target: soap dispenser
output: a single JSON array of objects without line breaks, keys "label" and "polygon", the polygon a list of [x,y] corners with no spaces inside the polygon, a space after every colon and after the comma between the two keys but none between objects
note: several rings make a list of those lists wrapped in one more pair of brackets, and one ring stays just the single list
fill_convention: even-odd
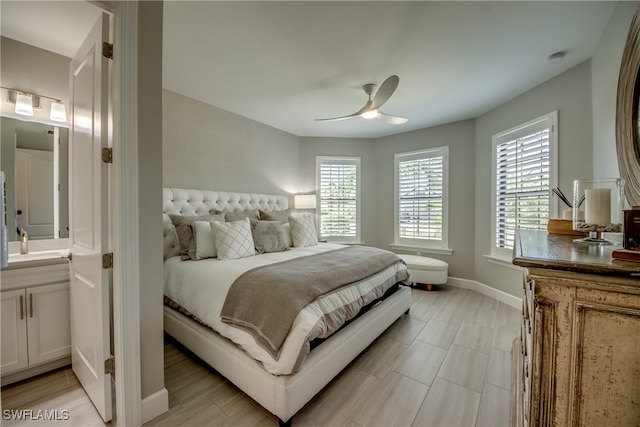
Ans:
[{"label": "soap dispenser", "polygon": [[20,228],[20,236],[19,234],[20,240],[20,254],[28,254],[28,235],[26,231],[22,228]]}]

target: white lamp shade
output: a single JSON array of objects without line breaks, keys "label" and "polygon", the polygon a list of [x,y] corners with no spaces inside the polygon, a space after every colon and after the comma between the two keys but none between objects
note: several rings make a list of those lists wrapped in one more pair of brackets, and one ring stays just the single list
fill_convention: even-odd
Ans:
[{"label": "white lamp shade", "polygon": [[51,120],[59,122],[67,122],[65,106],[60,102],[53,102],[51,105],[50,118]]},{"label": "white lamp shade", "polygon": [[316,196],[312,194],[310,195],[294,195],[294,204],[296,209],[316,209]]},{"label": "white lamp shade", "polygon": [[33,116],[33,107],[32,100],[30,96],[24,94],[18,93],[16,96],[15,113],[28,116]]}]

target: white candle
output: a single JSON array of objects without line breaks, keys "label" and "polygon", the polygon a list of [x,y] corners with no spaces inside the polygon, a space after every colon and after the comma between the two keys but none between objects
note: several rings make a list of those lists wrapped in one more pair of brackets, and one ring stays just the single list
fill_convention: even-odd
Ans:
[{"label": "white candle", "polygon": [[588,224],[609,225],[611,221],[610,212],[611,214],[611,191],[607,188],[598,188],[594,189],[585,189],[585,222]]}]

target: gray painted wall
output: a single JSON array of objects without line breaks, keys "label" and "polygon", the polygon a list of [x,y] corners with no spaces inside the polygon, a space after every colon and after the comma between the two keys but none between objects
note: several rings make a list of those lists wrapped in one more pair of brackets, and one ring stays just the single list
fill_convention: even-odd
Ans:
[{"label": "gray painted wall", "polygon": [[638,6],[638,2],[620,2],[617,6],[606,30],[591,61],[592,73],[592,106],[594,149],[593,158],[593,170],[594,178],[600,178],[619,177],[618,165],[616,153],[616,134],[615,136],[617,85],[622,55],[628,31],[634,12]]},{"label": "gray painted wall", "polygon": [[290,195],[298,192],[299,150],[299,141],[298,137],[238,115],[167,90],[163,90],[163,133],[162,137],[163,155],[163,183],[165,187],[195,188],[230,191]]}]

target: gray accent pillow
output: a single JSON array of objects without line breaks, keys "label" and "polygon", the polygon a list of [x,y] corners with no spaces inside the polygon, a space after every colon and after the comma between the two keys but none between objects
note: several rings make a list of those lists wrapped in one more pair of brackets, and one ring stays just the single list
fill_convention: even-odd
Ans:
[{"label": "gray accent pillow", "polygon": [[285,236],[285,232],[283,224],[279,221],[263,221],[251,220],[250,222],[252,235],[256,252],[259,254],[284,251],[288,249],[288,245]]},{"label": "gray accent pillow", "polygon": [[289,222],[290,209],[280,211],[270,211],[268,212],[260,210],[260,220],[269,221],[279,221],[284,224]]},{"label": "gray accent pillow", "polygon": [[259,220],[260,218],[259,214],[259,210],[251,210],[239,212],[225,212],[225,218],[226,222],[240,221],[246,218],[250,220]]},{"label": "gray accent pillow", "polygon": [[216,221],[225,222],[225,213],[213,213],[213,214],[198,216],[187,216],[175,214],[170,214],[169,216],[176,229],[180,246],[180,252],[182,260],[196,259],[196,243],[193,237],[192,225],[196,221]]}]

